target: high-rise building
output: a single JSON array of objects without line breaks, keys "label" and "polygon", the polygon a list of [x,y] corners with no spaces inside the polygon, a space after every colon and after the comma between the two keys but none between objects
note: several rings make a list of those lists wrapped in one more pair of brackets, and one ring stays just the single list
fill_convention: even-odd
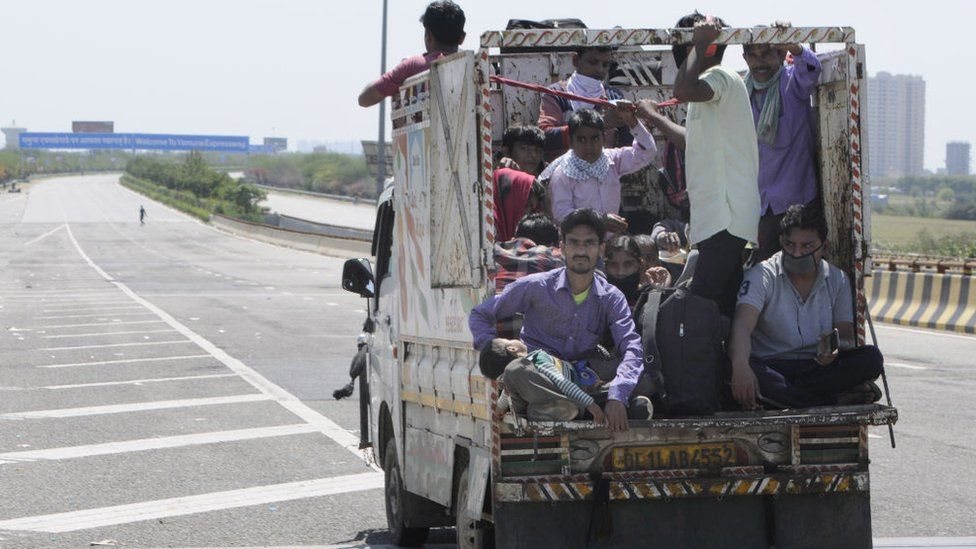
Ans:
[{"label": "high-rise building", "polygon": [[968,175],[970,172],[970,142],[947,142],[946,149],[946,173],[949,175]]},{"label": "high-rise building", "polygon": [[921,76],[905,75],[894,75],[880,71],[876,76],[868,79],[868,119],[867,123],[868,137],[869,168],[873,177],[914,175],[923,173],[925,109],[925,83]]},{"label": "high-rise building", "polygon": [[14,125],[10,127],[0,128],[5,138],[6,148],[10,150],[19,150],[19,138],[20,134],[26,131],[26,128],[18,127]]}]

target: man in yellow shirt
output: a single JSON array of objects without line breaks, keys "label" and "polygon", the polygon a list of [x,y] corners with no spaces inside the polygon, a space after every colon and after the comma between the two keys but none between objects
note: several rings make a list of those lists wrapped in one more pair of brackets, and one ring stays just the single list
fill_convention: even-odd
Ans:
[{"label": "man in yellow shirt", "polygon": [[758,149],[755,128],[746,85],[736,72],[721,65],[725,46],[712,44],[726,24],[720,19],[695,13],[679,20],[677,28],[694,28],[692,45],[675,45],[672,50],[679,68],[674,87],[674,98],[689,103],[686,127],[686,177],[690,208],[690,241],[697,246],[700,255],[690,289],[692,293],[715,301],[723,315],[731,317],[735,306],[736,291],[742,279],[742,251],[748,241],[756,242],[760,212],[760,199],[758,189]]}]

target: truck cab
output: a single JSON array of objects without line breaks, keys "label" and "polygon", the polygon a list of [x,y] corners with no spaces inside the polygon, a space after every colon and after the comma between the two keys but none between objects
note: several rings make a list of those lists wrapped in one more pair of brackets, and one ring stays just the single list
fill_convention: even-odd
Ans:
[{"label": "truck cab", "polygon": [[[529,422],[510,414],[495,422],[492,412],[500,392],[498,383],[481,375],[467,324],[469,310],[494,294],[492,171],[505,126],[537,122],[539,92],[496,84],[491,75],[545,86],[572,73],[572,50],[587,46],[614,46],[618,88],[630,99],[668,100],[676,71],[670,45],[691,43],[690,29],[547,29],[484,32],[478,51],[462,51],[435,62],[428,71],[409,78],[392,99],[393,181],[380,196],[372,250],[376,267],[366,259],[349,260],[343,274],[343,287],[368,299],[367,363],[363,407],[362,447],[369,447],[386,474],[387,519],[396,544],[421,544],[432,526],[455,525],[460,547],[589,547],[871,547],[868,428],[895,422],[898,411],[882,404],[754,412],[722,412],[711,416],[630,421],[629,431],[615,434],[589,421]],[[816,118],[818,171],[830,237],[831,261],[851,277],[858,343],[865,342],[864,276],[870,272],[866,162],[864,142],[865,57],[852,28],[724,28],[718,44],[834,44],[833,50],[818,54],[824,68],[813,99]],[[671,215],[666,199],[652,199],[661,218]],[[655,170],[644,170],[650,188],[657,189]],[[679,122],[684,118],[680,105],[671,115]]]}]

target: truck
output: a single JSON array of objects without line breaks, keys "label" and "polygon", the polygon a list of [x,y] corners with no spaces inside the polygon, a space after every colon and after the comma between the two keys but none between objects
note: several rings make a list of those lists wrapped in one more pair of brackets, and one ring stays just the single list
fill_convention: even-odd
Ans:
[{"label": "truck", "polygon": [[[367,299],[368,316],[364,334],[365,372],[361,378],[361,443],[384,469],[386,514],[393,541],[401,545],[421,545],[431,527],[455,526],[459,547],[871,547],[869,427],[894,424],[898,410],[882,404],[779,410],[722,412],[702,417],[630,420],[627,432],[612,432],[590,421],[530,422],[510,414],[493,420],[500,385],[480,373],[467,322],[470,310],[494,294],[492,171],[505,126],[536,123],[540,96],[529,89],[499,85],[491,76],[546,85],[572,73],[572,50],[589,46],[614,47],[614,83],[629,99],[668,99],[677,70],[669,47],[692,42],[690,29],[564,29],[494,30],[481,35],[478,51],[460,51],[433,63],[429,70],[407,79],[391,101],[393,179],[378,199],[371,263],[367,258],[350,259],[344,267],[342,287]],[[864,138],[866,85],[865,50],[850,27],[724,28],[717,44],[811,44],[824,66],[814,97],[818,170],[833,262],[850,276],[858,342],[866,342],[865,277],[870,274],[869,192]],[[659,198],[660,217],[669,216],[667,201]],[[654,169],[641,173],[655,190]]]}]

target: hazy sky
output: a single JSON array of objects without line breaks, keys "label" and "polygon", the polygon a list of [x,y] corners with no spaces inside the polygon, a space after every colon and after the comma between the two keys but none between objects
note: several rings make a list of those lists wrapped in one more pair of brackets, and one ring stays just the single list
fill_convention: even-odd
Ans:
[{"label": "hazy sky", "polygon": [[[378,108],[362,109],[355,102],[361,88],[379,74],[382,0],[2,0],[0,83],[0,125],[13,121],[34,131],[70,131],[71,120],[114,120],[117,132],[178,133],[249,135],[254,143],[271,134],[288,137],[293,148],[299,139],[336,141],[376,139]],[[919,2],[861,2],[852,0],[786,1],[713,0],[686,4],[681,2],[480,0],[461,3],[467,15],[465,48],[476,49],[482,31],[502,29],[509,18],[538,19],[577,16],[591,28],[623,27],[666,28],[692,9],[718,14],[733,26],[750,26],[782,19],[800,26],[850,26],[856,28],[858,41],[867,45],[868,71],[923,75],[927,85],[925,167],[931,169],[943,167],[947,140],[976,141],[976,110],[973,106],[973,43],[971,37],[972,3],[946,0]],[[388,69],[404,57],[423,51],[422,28],[418,20],[428,0],[389,0]],[[732,46],[725,56],[741,68],[740,48]]]}]

